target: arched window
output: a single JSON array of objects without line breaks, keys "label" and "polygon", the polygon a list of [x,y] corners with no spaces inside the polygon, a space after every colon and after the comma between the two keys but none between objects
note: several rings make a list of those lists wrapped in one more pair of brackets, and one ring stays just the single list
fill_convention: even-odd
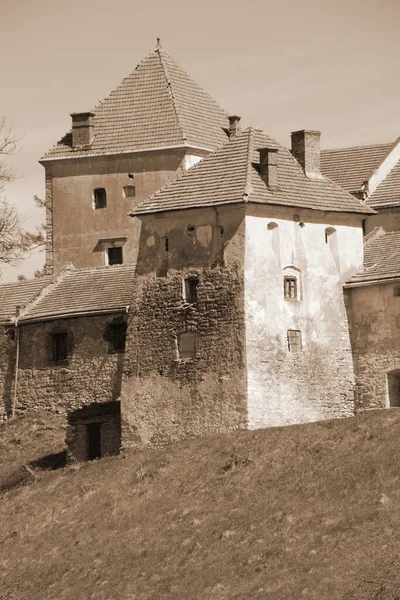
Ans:
[{"label": "arched window", "polygon": [[325,228],[325,243],[328,245],[331,252],[334,260],[338,269],[340,268],[338,243],[337,234],[336,229],[332,227]]},{"label": "arched window", "polygon": [[292,266],[288,266],[283,269],[283,290],[284,300],[297,301],[301,300],[302,296],[301,275],[301,271],[296,267]]},{"label": "arched window", "polygon": [[279,227],[276,222],[268,222],[267,229],[269,234],[271,238],[272,248],[277,261],[280,266],[280,236]]}]

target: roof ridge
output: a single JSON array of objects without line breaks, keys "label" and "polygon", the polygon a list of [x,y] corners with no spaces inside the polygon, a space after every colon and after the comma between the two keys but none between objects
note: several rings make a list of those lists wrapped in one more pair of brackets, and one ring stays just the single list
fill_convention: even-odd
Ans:
[{"label": "roof ridge", "polygon": [[167,67],[164,62],[162,56],[162,52],[165,52],[169,57],[170,55],[162,48],[160,44],[155,51],[158,54],[160,61],[166,80],[167,86],[172,102],[172,104],[177,123],[178,128],[180,131],[182,136],[182,140],[186,142],[186,137],[182,127],[180,123],[179,116],[172,87],[172,83],[170,80],[168,72]]},{"label": "roof ridge", "polygon": [[253,129],[251,126],[246,129],[247,137],[247,147],[246,166],[246,170],[245,183],[243,193],[243,199],[246,203],[253,190],[251,183],[251,162],[253,135]]},{"label": "roof ridge", "polygon": [[321,149],[321,153],[327,152],[331,152],[349,150],[359,149],[374,148],[385,146],[393,146],[394,142],[381,142],[383,143],[369,144],[362,145],[346,146],[342,147],[332,148]]}]

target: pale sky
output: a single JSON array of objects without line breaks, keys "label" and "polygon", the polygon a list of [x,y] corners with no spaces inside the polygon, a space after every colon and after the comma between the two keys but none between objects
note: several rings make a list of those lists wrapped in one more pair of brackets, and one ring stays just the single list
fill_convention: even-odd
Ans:
[{"label": "pale sky", "polygon": [[[2,58],[0,111],[23,137],[21,153],[10,161],[20,177],[8,187],[7,194],[27,217],[26,225],[32,228],[44,218],[33,205],[33,194],[44,197],[44,170],[38,163],[39,157],[70,129],[70,112],[89,110],[118,85],[155,46],[159,36],[163,46],[184,69],[228,112],[240,115],[244,127],[252,124],[263,129],[282,143],[289,145],[291,131],[306,128],[322,130],[322,148],[394,141],[400,134],[399,100],[400,0],[201,0],[155,0],[151,2],[132,0],[0,0],[0,54]],[[15,279],[20,271],[31,277],[34,270],[41,267],[44,258],[34,256],[18,269],[3,269],[3,281]]]}]

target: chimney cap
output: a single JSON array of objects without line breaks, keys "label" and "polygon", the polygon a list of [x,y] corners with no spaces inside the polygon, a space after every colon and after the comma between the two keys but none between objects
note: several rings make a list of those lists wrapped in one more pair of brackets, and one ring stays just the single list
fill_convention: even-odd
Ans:
[{"label": "chimney cap", "polygon": [[321,131],[320,130],[304,129],[300,129],[302,130],[298,130],[291,132],[291,136],[300,135],[300,134],[304,134],[321,135]]},{"label": "chimney cap", "polygon": [[241,119],[241,117],[237,115],[229,115],[228,117],[230,124],[231,122],[240,121]]},{"label": "chimney cap", "polygon": [[90,117],[95,116],[95,113],[91,111],[83,111],[79,112],[74,112],[70,113],[70,115],[72,118],[77,117],[83,117],[85,116]]}]

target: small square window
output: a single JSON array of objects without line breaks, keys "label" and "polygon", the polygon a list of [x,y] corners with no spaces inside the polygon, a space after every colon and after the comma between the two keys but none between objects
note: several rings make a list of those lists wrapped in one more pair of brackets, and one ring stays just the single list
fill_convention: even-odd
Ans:
[{"label": "small square window", "polygon": [[95,188],[93,191],[93,208],[95,209],[99,209],[106,208],[107,204],[107,196],[105,188]]},{"label": "small square window", "polygon": [[287,299],[297,299],[297,278],[295,277],[284,277],[284,298]]},{"label": "small square window", "polygon": [[126,341],[127,323],[114,323],[109,326],[109,335],[110,347],[109,349],[110,353],[124,353]]},{"label": "small square window", "polygon": [[297,330],[288,330],[287,332],[287,336],[288,348],[290,352],[298,352],[302,350],[302,346],[301,331]]},{"label": "small square window", "polygon": [[123,264],[123,250],[122,246],[118,246],[120,247],[111,247],[107,248],[108,263],[110,266],[113,265],[118,265]]},{"label": "small square window", "polygon": [[184,287],[185,301],[192,304],[197,302],[197,294],[198,278],[192,277],[184,279]]},{"label": "small square window", "polygon": [[126,198],[131,197],[135,197],[136,193],[135,186],[133,185],[128,185],[123,187],[123,197]]},{"label": "small square window", "polygon": [[66,360],[68,357],[68,332],[62,332],[58,333],[52,333],[52,343],[53,361],[56,362]]},{"label": "small square window", "polygon": [[178,343],[179,359],[191,359],[195,358],[196,354],[196,334],[191,332],[183,332],[179,337]]},{"label": "small square window", "polygon": [[393,289],[393,296],[396,297],[400,297],[400,286],[395,286]]}]

